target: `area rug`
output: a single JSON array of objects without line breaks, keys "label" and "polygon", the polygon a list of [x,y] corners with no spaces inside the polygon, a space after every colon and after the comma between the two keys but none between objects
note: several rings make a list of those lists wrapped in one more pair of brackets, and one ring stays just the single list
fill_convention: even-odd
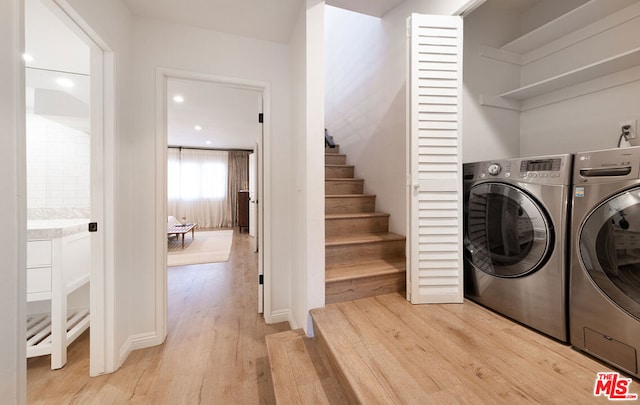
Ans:
[{"label": "area rug", "polygon": [[229,258],[233,235],[233,230],[221,230],[213,231],[195,232],[195,237],[192,239],[190,232],[185,235],[184,246],[184,250],[182,247],[181,237],[177,239],[173,237],[169,239],[168,248],[168,266],[176,266],[194,264],[224,262],[228,260]]}]

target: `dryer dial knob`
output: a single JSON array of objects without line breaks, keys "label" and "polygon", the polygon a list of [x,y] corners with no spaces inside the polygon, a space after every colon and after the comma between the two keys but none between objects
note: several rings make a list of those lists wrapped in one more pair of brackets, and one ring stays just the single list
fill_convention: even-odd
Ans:
[{"label": "dryer dial knob", "polygon": [[487,170],[490,175],[494,176],[498,175],[501,171],[502,168],[501,167],[498,163],[494,163],[489,165]]}]

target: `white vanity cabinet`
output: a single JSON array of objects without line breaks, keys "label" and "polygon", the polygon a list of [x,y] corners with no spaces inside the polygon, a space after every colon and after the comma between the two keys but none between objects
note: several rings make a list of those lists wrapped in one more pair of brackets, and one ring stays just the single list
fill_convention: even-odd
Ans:
[{"label": "white vanity cabinet", "polygon": [[86,231],[86,220],[74,221],[36,221],[29,225],[27,247],[27,300],[30,308],[37,308],[37,311],[29,310],[27,318],[27,358],[51,354],[51,369],[61,368],[66,362],[66,348],[84,331],[89,327],[89,303],[88,298],[70,305],[69,296],[83,287],[87,288],[90,280],[90,234]]}]

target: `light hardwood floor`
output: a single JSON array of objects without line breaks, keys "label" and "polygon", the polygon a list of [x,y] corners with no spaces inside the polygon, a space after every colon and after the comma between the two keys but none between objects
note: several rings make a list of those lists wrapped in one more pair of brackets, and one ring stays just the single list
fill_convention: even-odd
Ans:
[{"label": "light hardwood floor", "polygon": [[166,342],[161,346],[132,352],[122,367],[114,374],[89,378],[89,340],[87,332],[69,347],[68,364],[60,370],[51,371],[49,356],[28,359],[28,403],[33,404],[232,404],[275,404],[264,336],[289,329],[286,323],[266,325],[261,315],[257,314],[257,256],[249,250],[249,235],[235,231],[230,259],[224,263],[171,267],[168,272],[169,300],[169,332]]}]

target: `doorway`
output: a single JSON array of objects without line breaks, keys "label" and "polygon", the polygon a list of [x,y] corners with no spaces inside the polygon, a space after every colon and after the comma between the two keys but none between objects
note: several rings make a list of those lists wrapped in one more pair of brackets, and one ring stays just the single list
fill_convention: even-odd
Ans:
[{"label": "doorway", "polygon": [[[29,244],[35,239],[35,245],[45,246],[45,262],[28,263],[27,280],[28,300],[27,313],[49,313],[52,340],[49,351],[61,348],[59,361],[52,368],[61,367],[66,361],[66,345],[90,326],[90,346],[89,373],[93,376],[114,370],[114,358],[106,354],[114,352],[107,346],[114,329],[104,322],[111,309],[104,304],[114,292],[104,281],[114,273],[105,263],[113,254],[113,247],[104,248],[109,234],[113,234],[112,193],[105,193],[105,188],[112,189],[113,151],[105,154],[105,145],[113,144],[114,134],[110,125],[113,121],[114,99],[108,88],[114,82],[113,56],[106,46],[66,3],[48,0],[25,0],[25,42],[27,138],[27,256],[32,260],[34,252],[43,252]],[[69,312],[85,311],[81,322],[67,319]],[[97,223],[98,232],[89,232],[88,222]]]},{"label": "doorway", "polygon": [[[164,213],[157,220],[157,233],[156,260],[163,265],[157,266],[158,276],[157,295],[158,299],[156,307],[158,324],[162,329],[159,334],[166,337],[167,291],[167,222],[168,170],[167,166],[169,141],[168,120],[169,103],[176,102],[173,97],[181,95],[170,93],[171,83],[183,81],[202,86],[216,86],[222,89],[256,93],[260,95],[262,119],[260,135],[251,142],[257,157],[257,176],[258,212],[257,229],[258,271],[255,283],[264,302],[259,302],[259,309],[264,308],[266,315],[270,309],[269,281],[270,267],[270,241],[264,237],[270,230],[270,218],[264,214],[270,210],[270,177],[264,174],[264,168],[269,166],[270,96],[270,84],[263,82],[167,69],[159,69],[157,77],[157,126],[158,130],[157,155],[157,170],[158,176],[156,185],[157,193],[156,198],[157,212]],[[191,121],[188,126],[195,129],[196,124],[201,127],[198,131],[202,131],[205,126]],[[208,139],[196,138],[200,142],[206,142]],[[178,103],[188,101],[184,98]],[[256,123],[259,117],[255,116]]]}]

